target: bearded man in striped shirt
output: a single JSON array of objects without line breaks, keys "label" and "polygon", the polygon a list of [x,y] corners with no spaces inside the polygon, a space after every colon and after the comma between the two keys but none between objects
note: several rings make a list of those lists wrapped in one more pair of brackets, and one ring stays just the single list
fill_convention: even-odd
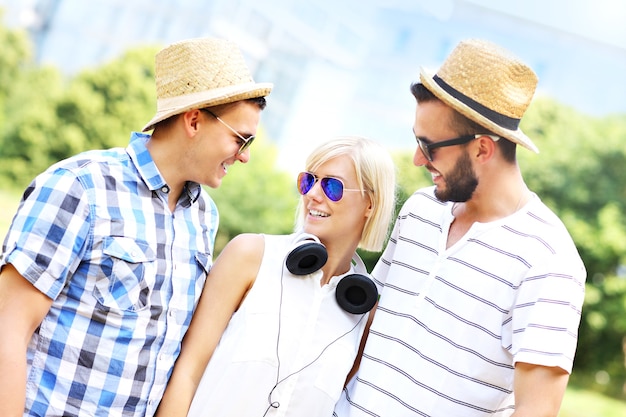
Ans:
[{"label": "bearded man in striped shirt", "polygon": [[427,168],[435,185],[414,192],[401,209],[388,244],[371,275],[384,286],[370,329],[359,367],[335,409],[336,417],[378,416],[403,417],[556,416],[571,373],[584,294],[585,268],[569,233],[554,213],[526,186],[515,158],[517,145],[538,152],[536,145],[518,128],[521,119],[534,94],[538,78],[530,68],[507,51],[487,41],[471,40],[460,42],[436,73],[421,69],[420,81],[410,88],[417,102],[413,132],[418,143],[413,164]]}]

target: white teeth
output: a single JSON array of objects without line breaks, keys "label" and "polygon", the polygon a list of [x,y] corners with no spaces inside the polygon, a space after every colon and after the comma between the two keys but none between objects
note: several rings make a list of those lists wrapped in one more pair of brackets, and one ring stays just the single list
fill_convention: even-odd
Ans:
[{"label": "white teeth", "polygon": [[310,210],[309,213],[310,215],[318,217],[327,217],[330,215],[328,214],[320,211],[314,210]]}]

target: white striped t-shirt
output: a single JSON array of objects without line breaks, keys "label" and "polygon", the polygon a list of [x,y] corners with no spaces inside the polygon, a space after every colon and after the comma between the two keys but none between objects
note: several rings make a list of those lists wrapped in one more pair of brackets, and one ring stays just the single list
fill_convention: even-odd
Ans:
[{"label": "white striped t-shirt", "polygon": [[370,332],[359,372],[346,389],[335,410],[337,416],[429,416],[433,417],[474,416],[509,416],[514,410],[513,386],[514,364],[518,361],[547,366],[558,366],[571,373],[584,294],[585,268],[564,225],[536,196],[524,207],[512,215],[491,223],[475,223],[460,241],[446,249],[448,231],[452,219],[451,204],[438,201],[433,194],[434,186],[415,193],[403,206],[386,249],[373,272],[375,279],[385,285]]}]

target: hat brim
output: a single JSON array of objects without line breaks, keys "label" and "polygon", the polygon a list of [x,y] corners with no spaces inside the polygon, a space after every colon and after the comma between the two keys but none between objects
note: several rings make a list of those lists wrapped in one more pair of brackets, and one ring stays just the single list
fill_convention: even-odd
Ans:
[{"label": "hat brim", "polygon": [[518,144],[538,154],[539,150],[529,137],[524,134],[521,129],[511,130],[501,126],[482,115],[464,103],[452,96],[437,84],[434,80],[435,73],[420,66],[420,80],[424,86],[438,98],[451,107],[471,120],[490,130],[492,132],[500,136]]},{"label": "hat brim", "polygon": [[231,103],[252,98],[263,97],[269,95],[273,87],[273,83],[248,83],[246,84],[236,85],[204,92],[191,94],[169,98],[161,99],[157,100],[157,111],[154,117],[146,124],[142,130],[144,132],[151,130],[157,123],[175,115],[184,113],[189,110],[208,107]]}]

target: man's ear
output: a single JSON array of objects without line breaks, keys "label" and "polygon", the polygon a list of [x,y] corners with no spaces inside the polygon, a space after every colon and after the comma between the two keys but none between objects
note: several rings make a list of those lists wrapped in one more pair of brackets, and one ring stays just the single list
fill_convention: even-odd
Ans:
[{"label": "man's ear", "polygon": [[486,162],[492,158],[495,154],[497,150],[496,148],[497,146],[496,142],[492,140],[489,136],[481,136],[475,140],[476,151],[475,155],[479,162]]},{"label": "man's ear", "polygon": [[189,110],[184,113],[180,116],[184,125],[186,131],[188,135],[193,136],[198,132],[201,119],[200,115],[201,111],[197,109],[192,109],[194,110]]}]

